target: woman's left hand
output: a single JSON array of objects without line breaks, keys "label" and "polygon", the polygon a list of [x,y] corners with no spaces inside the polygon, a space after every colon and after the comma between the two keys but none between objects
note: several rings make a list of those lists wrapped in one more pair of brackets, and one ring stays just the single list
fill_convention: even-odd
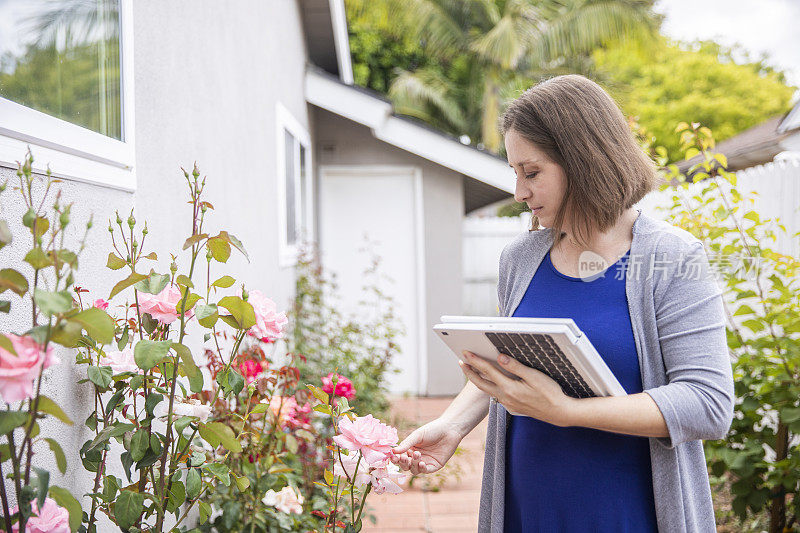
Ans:
[{"label": "woman's left hand", "polygon": [[562,427],[569,425],[571,408],[577,400],[565,394],[557,382],[542,372],[527,366],[504,354],[498,356],[498,363],[504,370],[522,379],[516,380],[508,377],[486,360],[468,351],[462,352],[464,360],[460,361],[461,369],[469,380],[476,386],[493,397],[506,408],[508,412],[514,415],[531,417]]}]

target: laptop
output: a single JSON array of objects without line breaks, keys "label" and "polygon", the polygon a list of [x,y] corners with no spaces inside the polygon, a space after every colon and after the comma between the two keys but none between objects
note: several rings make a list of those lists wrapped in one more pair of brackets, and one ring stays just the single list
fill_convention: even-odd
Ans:
[{"label": "laptop", "polygon": [[608,396],[626,396],[626,392],[589,340],[571,318],[486,317],[445,315],[441,317],[441,323],[434,325],[434,331],[460,360],[463,350],[469,351],[489,361],[504,374],[513,379],[519,379],[496,363],[499,354],[503,353],[528,366],[543,372],[559,383],[565,394],[577,398]]}]

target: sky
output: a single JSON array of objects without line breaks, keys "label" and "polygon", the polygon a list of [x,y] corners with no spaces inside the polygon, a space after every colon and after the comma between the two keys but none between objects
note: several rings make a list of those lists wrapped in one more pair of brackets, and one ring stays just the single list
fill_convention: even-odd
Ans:
[{"label": "sky", "polygon": [[658,0],[655,9],[666,16],[661,32],[672,38],[681,40],[712,39],[723,44],[731,45],[737,42],[757,57],[763,52],[769,53],[769,63],[787,71],[788,82],[795,86],[800,86],[800,0]]}]

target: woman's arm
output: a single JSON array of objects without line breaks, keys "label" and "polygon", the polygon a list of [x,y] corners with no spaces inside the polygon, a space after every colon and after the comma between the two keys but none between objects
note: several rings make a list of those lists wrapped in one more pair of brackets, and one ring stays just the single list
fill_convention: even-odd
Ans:
[{"label": "woman's arm", "polygon": [[648,394],[642,393],[618,397],[605,397],[578,399],[566,396],[558,383],[545,374],[502,354],[498,358],[498,364],[511,373],[522,379],[516,380],[507,377],[487,361],[469,352],[464,352],[463,356],[468,364],[462,364],[462,369],[470,381],[478,388],[495,397],[511,414],[535,418],[559,426],[578,426],[631,435],[651,437],[669,437],[667,424],[657,405]]},{"label": "woman's arm", "polygon": [[448,422],[463,438],[468,434],[487,416],[489,409],[489,395],[479,389],[471,382],[467,382],[464,388],[449,405],[439,418],[444,421]]}]

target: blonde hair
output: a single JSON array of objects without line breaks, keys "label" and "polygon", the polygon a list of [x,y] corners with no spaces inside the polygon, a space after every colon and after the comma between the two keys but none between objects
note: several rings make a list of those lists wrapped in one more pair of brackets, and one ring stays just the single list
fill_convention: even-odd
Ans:
[{"label": "blonde hair", "polygon": [[[501,119],[501,131],[504,136],[512,129],[539,148],[553,161],[562,167],[567,178],[564,199],[558,210],[552,225],[556,245],[561,240],[565,216],[569,212],[576,241],[585,244],[592,231],[605,231],[614,225],[623,212],[631,207],[657,186],[658,177],[654,163],[637,144],[625,118],[613,99],[596,83],[581,75],[563,75],[546,80],[530,88],[510,104]],[[532,231],[541,229],[537,216],[532,216]]]}]

